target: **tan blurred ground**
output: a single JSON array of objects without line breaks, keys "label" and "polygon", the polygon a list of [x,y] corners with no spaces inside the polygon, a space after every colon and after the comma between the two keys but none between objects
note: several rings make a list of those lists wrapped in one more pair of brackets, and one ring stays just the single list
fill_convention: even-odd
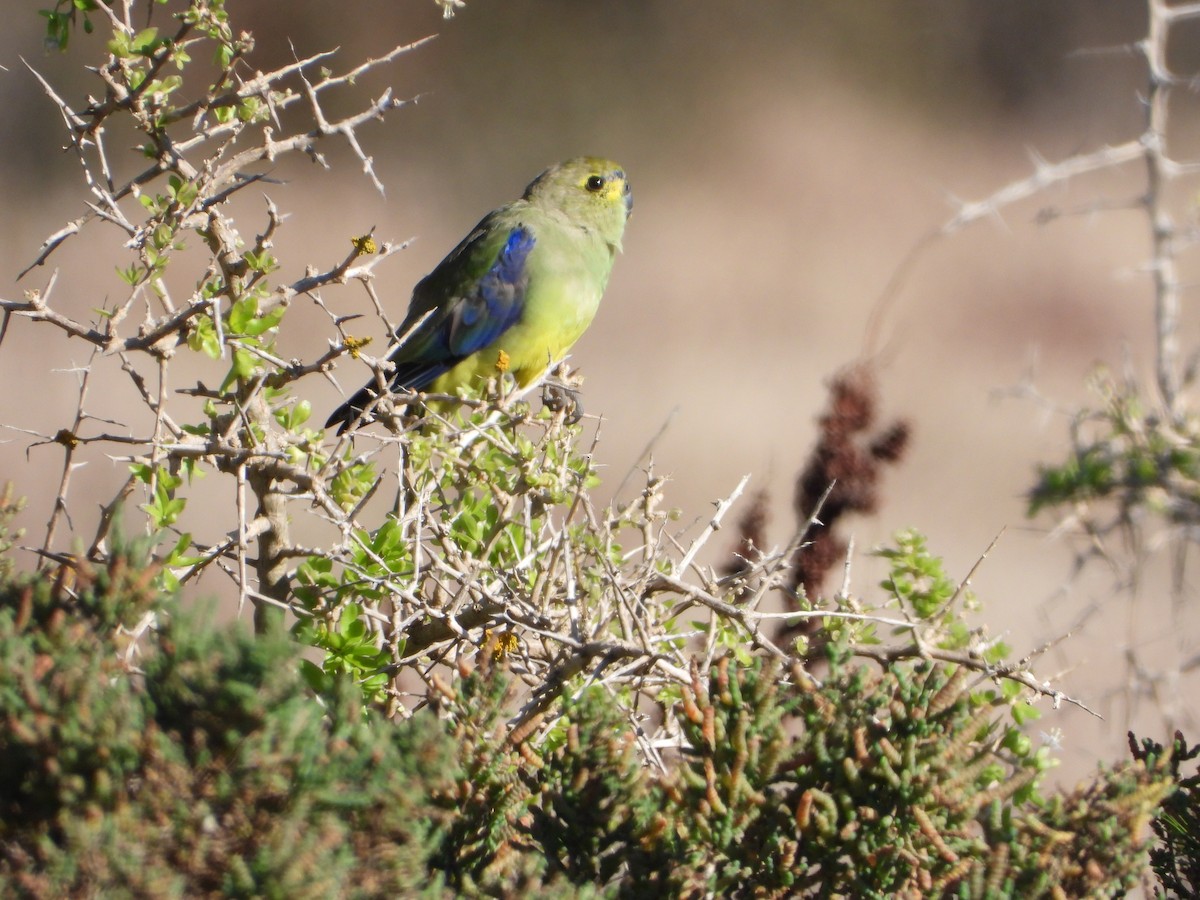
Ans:
[{"label": "tan blurred ground", "polygon": [[[472,0],[454,21],[444,23],[428,0],[339,4],[292,1],[281,24],[278,4],[229,2],[232,17],[258,34],[263,67],[287,58],[289,37],[301,55],[342,45],[341,66],[435,31],[441,36],[363,87],[376,94],[386,83],[420,102],[362,133],[389,192],[381,199],[342,148],[330,147],[331,173],[292,160],[273,174],[289,182],[266,190],[290,219],[276,246],[287,278],[342,258],[352,237],[375,225],[382,240],[419,239],[379,273],[379,288],[399,317],[411,287],[485,211],[514,195],[541,167],[569,155],[593,152],[622,160],[633,181],[637,209],[601,315],[572,357],[586,374],[586,408],[604,416],[599,454],[614,488],[670,416],[653,452],[657,470],[672,473],[670,498],[688,520],[699,519],[747,473],[773,493],[773,538],[787,540],[792,477],[812,442],[828,376],[858,355],[869,310],[910,248],[953,213],[952,198],[976,199],[1031,171],[1031,150],[1051,160],[1133,137],[1141,127],[1142,69],[1130,54],[1075,52],[1131,42],[1145,33],[1137,3],[945,2],[575,2]],[[1129,199],[1142,189],[1138,168],[1062,187],[930,249],[915,266],[886,324],[885,410],[913,422],[916,440],[902,467],[888,474],[880,516],[854,523],[857,547],[865,551],[901,527],[916,526],[961,577],[1002,528],[1008,531],[973,579],[991,627],[1021,653],[1063,633],[1095,602],[1104,608],[1040,666],[1109,717],[1099,727],[1077,712],[1046,713],[1044,728],[1062,728],[1067,777],[1098,759],[1119,760],[1126,726],[1163,738],[1162,710],[1143,700],[1132,720],[1112,691],[1124,682],[1129,644],[1147,664],[1169,672],[1178,646],[1161,566],[1147,570],[1135,612],[1098,568],[1067,584],[1070,556],[1022,511],[1035,463],[1063,455],[1066,418],[1029,399],[995,399],[1033,370],[1038,389],[1062,408],[1086,399],[1084,381],[1095,362],[1119,363],[1127,347],[1140,374],[1150,373],[1152,324],[1145,216],[1128,210],[1035,224],[1038,209]],[[78,70],[96,59],[97,39],[81,36],[67,56],[42,52],[40,22],[30,7],[0,32],[2,123],[0,266],[13,279],[48,233],[82,210],[78,164],[56,152],[58,117],[18,57],[27,58],[74,103],[93,89]],[[57,331],[18,320],[0,351],[0,422],[46,434],[70,423],[77,377],[59,370],[87,362],[83,343],[64,345]],[[94,228],[56,253],[58,303],[81,318],[122,290],[111,268],[120,235]],[[61,452],[10,430],[0,438],[0,473],[31,498],[23,523],[38,544],[59,474]],[[81,534],[123,476],[99,451],[73,476],[72,505]],[[282,342],[286,354],[312,358],[332,335],[324,319],[299,304]],[[118,420],[136,404],[125,381],[93,391],[92,412]],[[1167,686],[1162,701],[1197,738],[1193,684]],[[1179,153],[1196,144],[1196,102],[1181,98],[1172,113]],[[874,594],[879,568],[860,556],[852,573],[857,592]],[[243,232],[262,226],[260,197],[242,196]],[[338,402],[335,388],[309,380],[318,416]],[[348,289],[327,299],[367,313],[366,296]],[[2,295],[44,285],[48,272],[37,271]],[[1188,309],[1182,339],[1194,347],[1197,316]],[[342,387],[356,387],[364,374],[342,368]],[[1194,636],[1197,616],[1187,609],[1177,621]],[[176,388],[210,372],[177,372]],[[215,486],[209,503],[230,503]]]}]

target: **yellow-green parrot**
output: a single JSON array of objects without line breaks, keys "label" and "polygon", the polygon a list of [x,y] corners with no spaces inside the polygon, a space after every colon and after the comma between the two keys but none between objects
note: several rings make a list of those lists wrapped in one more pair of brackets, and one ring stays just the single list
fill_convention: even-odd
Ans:
[{"label": "yellow-green parrot", "polygon": [[[521,386],[529,385],[553,363],[561,359],[592,322],[606,286],[632,205],[632,194],[623,168],[611,160],[580,156],[546,170],[526,188],[523,197],[488,214],[436,268],[416,285],[406,318],[397,330],[396,338],[404,338],[388,357],[395,367],[390,389],[455,393],[460,386],[480,384],[500,371],[510,371]],[[325,427],[337,424],[339,434],[357,423],[378,392],[378,386],[371,382],[331,415]]]}]

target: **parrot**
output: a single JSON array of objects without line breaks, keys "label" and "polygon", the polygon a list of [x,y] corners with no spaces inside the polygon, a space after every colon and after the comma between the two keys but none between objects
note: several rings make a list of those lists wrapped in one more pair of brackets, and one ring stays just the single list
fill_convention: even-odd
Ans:
[{"label": "parrot", "polygon": [[[389,389],[454,394],[462,387],[477,386],[499,372],[510,371],[520,386],[527,386],[566,354],[595,318],[634,203],[624,168],[609,159],[579,156],[549,168],[528,185],[521,198],[489,213],[414,289],[406,316],[394,335],[400,341],[387,357],[394,367]],[[339,435],[359,423],[364,411],[379,394],[379,385],[372,381],[331,414],[325,427],[337,426]]]}]

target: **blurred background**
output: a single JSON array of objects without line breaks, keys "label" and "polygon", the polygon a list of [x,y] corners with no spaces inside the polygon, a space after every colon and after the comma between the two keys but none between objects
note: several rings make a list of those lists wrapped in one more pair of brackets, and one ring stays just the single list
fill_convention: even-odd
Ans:
[{"label": "blurred background", "polygon": [[[228,1],[235,27],[255,33],[257,69],[338,47],[335,72],[429,34],[438,37],[331,101],[327,114],[347,113],[388,86],[415,103],[359,133],[387,190],[381,197],[350,152],[334,139],[323,148],[331,169],[289,159],[271,171],[283,183],[238,197],[243,235],[262,229],[264,192],[290,217],[275,243],[283,281],[342,260],[352,237],[376,226],[377,239],[414,243],[377,269],[377,287],[398,322],[412,287],[487,210],[514,197],[544,166],[577,153],[610,156],[625,164],[637,203],[601,314],[572,355],[585,377],[585,409],[601,417],[598,453],[611,492],[651,455],[684,524],[703,521],[745,474],[771,495],[771,541],[790,538],[793,482],[816,436],[828,378],[860,355],[871,310],[914,247],[956,213],[956,201],[981,199],[1048,161],[1133,139],[1144,128],[1145,64],[1129,47],[1146,34],[1146,13],[1137,1],[761,0],[755,3],[655,0],[471,0],[448,22],[431,0],[292,0],[287,5]],[[1099,210],[1131,201],[1145,188],[1143,167],[1135,165],[1056,187],[919,253],[883,319],[879,377],[883,415],[909,420],[915,438],[902,464],[886,473],[879,515],[853,521],[852,591],[877,598],[880,567],[866,553],[901,527],[921,529],[954,576],[962,579],[1001,530],[1004,536],[972,577],[989,629],[1015,648],[1014,658],[1073,630],[1037,667],[1107,717],[1102,724],[1075,710],[1046,711],[1040,730],[1060,729],[1065,780],[1099,760],[1121,760],[1127,726],[1165,740],[1164,712],[1196,731],[1183,683],[1134,704],[1123,693],[1132,654],[1169,672],[1179,653],[1165,564],[1145,570],[1136,607],[1099,565],[1078,576],[1050,518],[1027,519],[1025,498],[1039,462],[1064,458],[1070,410],[1091,401],[1085,382],[1098,362],[1152,376],[1154,330],[1147,218],[1139,209]],[[60,116],[24,63],[36,68],[68,103],[81,106],[99,85],[83,68],[100,60],[102,36],[77,33],[67,54],[43,48],[42,0],[11,10],[0,33],[0,196],[0,269],[9,278],[3,297],[43,287],[56,267],[55,304],[81,319],[125,292],[112,261],[125,259],[120,231],[95,224],[17,284],[45,237],[85,210],[81,169],[63,144]],[[88,347],[44,326],[17,319],[0,351],[0,423],[45,436],[71,424]],[[21,522],[39,546],[61,471],[62,451],[10,426],[0,436],[0,479],[12,479],[31,502]],[[74,527],[84,536],[126,471],[98,450],[72,476]],[[285,355],[312,359],[334,336],[326,318],[299,301],[280,342]],[[1179,90],[1172,107],[1172,152],[1181,157],[1197,147],[1196,100]],[[89,410],[118,422],[139,404],[124,376],[111,388],[93,385]],[[365,293],[347,288],[325,298],[337,311],[371,313]],[[315,420],[340,402],[335,386],[310,378]],[[107,135],[117,172],[134,172],[139,160],[119,135]],[[1199,41],[1181,41],[1171,54],[1177,71],[1196,72]],[[356,389],[368,373],[346,360],[336,373],[343,390]],[[1181,183],[1178,215],[1190,217],[1196,184]],[[1185,307],[1184,349],[1195,346],[1196,314]],[[179,370],[179,389],[214,372]],[[378,321],[368,314],[359,330],[383,337]],[[731,528],[710,549],[732,548]],[[172,27],[157,7],[149,23]],[[1070,213],[1039,224],[1046,209]]]}]

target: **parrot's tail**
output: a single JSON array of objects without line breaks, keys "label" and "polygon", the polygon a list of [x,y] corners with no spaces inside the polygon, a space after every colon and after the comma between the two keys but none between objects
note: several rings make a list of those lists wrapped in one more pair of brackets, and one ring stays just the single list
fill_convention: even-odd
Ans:
[{"label": "parrot's tail", "polygon": [[375,388],[369,385],[361,389],[346,402],[333,412],[325,424],[325,429],[338,425],[337,432],[339,436],[361,420],[365,409],[375,400],[378,394]]}]

